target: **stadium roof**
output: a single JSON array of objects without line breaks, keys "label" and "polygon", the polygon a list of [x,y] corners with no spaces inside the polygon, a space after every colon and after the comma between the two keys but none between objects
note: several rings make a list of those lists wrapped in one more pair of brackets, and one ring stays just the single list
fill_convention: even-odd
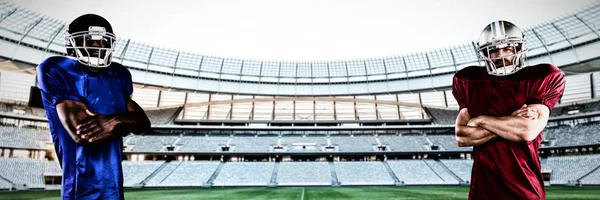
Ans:
[{"label": "stadium roof", "polygon": [[[353,60],[321,61],[317,62],[305,61],[301,62],[256,60],[248,59],[237,59],[197,54],[192,52],[184,52],[167,49],[125,38],[120,38],[114,53],[114,59],[131,68],[168,74],[223,80],[261,82],[273,82],[297,84],[302,83],[323,83],[328,84],[367,81],[380,81],[399,78],[429,76],[452,73],[461,68],[468,65],[479,65],[475,44],[471,42],[459,44],[449,48],[437,49],[398,56]],[[530,56],[542,56],[558,48],[563,48],[583,43],[597,40],[600,36],[600,4],[595,4],[570,15],[545,23],[526,28],[524,33],[528,36]],[[46,46],[47,51],[65,54],[64,41],[66,29],[66,23],[16,6],[7,2],[0,2],[0,31],[9,33],[8,38],[12,34],[16,38],[9,38],[19,41],[26,37],[38,39],[40,44],[32,44],[39,46]]]}]

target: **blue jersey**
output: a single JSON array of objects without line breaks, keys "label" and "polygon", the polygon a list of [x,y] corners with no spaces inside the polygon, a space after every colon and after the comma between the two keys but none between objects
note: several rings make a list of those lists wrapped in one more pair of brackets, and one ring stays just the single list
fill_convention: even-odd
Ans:
[{"label": "blue jersey", "polygon": [[127,102],[133,90],[130,72],[120,64],[114,63],[98,72],[94,72],[76,60],[64,57],[49,57],[37,67],[37,86],[41,89],[43,102],[45,108],[56,153],[63,169],[62,186],[62,199],[123,199],[122,150],[123,141],[121,136],[105,145],[81,146],[75,143],[60,121],[57,114],[56,105],[64,100],[72,100],[84,103],[91,112],[106,115],[113,115],[127,112]]}]

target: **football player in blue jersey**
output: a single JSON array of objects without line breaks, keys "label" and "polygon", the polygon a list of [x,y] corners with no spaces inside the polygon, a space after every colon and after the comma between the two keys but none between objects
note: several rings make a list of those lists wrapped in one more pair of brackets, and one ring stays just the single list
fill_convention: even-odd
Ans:
[{"label": "football player in blue jersey", "polygon": [[116,37],[109,22],[102,17],[94,14],[87,14],[79,17],[69,24],[67,31],[66,46],[68,57],[56,56],[47,58],[37,68],[37,86],[41,89],[43,102],[48,119],[55,150],[63,171],[62,184],[62,199],[124,199],[123,192],[122,153],[123,141],[122,137],[130,133],[140,133],[150,131],[150,121],[139,105],[130,98],[133,91],[131,74],[125,67],[118,63],[111,62],[111,57],[115,47]]}]

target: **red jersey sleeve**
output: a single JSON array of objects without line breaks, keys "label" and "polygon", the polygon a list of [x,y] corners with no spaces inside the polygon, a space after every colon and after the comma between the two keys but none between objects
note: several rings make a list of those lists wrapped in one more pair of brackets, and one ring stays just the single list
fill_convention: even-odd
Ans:
[{"label": "red jersey sleeve", "polygon": [[466,80],[464,80],[456,76],[453,77],[452,89],[452,93],[459,106],[459,110],[460,110],[467,107],[466,98],[466,92],[467,92],[465,87]]},{"label": "red jersey sleeve", "polygon": [[556,68],[543,79],[536,81],[531,88],[530,94],[533,95],[528,99],[528,104],[542,104],[547,106],[551,111],[561,98],[562,98],[565,87],[565,75],[560,69]]}]

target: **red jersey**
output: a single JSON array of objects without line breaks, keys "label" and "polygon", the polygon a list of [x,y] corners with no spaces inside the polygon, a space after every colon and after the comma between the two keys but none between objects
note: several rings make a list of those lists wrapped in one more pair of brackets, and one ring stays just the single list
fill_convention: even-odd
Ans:
[{"label": "red jersey", "polygon": [[[497,76],[489,75],[486,68],[477,66],[467,67],[456,73],[453,79],[453,94],[459,105],[460,109],[467,108],[469,115],[473,118],[481,115],[494,116],[509,116],[525,104],[544,104],[551,110],[563,95],[565,84],[564,73],[555,66],[548,64],[542,64],[534,66],[526,67],[513,74],[506,76]],[[474,162],[472,172],[469,199],[546,199],[538,152],[542,139],[542,132],[535,139],[529,142],[513,142],[500,138],[493,139],[484,144],[473,148],[473,156]]]}]

